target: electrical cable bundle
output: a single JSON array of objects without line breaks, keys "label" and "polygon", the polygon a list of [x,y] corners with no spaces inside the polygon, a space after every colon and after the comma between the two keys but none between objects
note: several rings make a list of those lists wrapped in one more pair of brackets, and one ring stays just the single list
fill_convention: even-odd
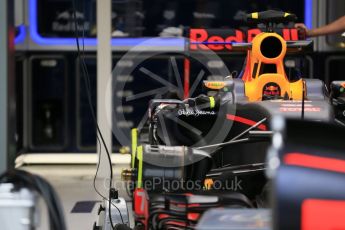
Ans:
[{"label": "electrical cable bundle", "polygon": [[203,213],[210,209],[222,207],[241,208],[253,208],[253,204],[251,202],[245,195],[238,192],[226,191],[222,190],[220,191],[204,190],[198,192],[188,193],[172,194],[168,193],[164,195],[155,195],[151,194],[150,199],[150,204],[148,220],[148,225],[153,229],[194,229]]},{"label": "electrical cable bundle", "polygon": [[[114,226],[112,219],[111,210],[111,206],[114,206],[118,211],[122,221],[122,225],[124,224],[121,212],[116,205],[111,202],[111,199],[118,197],[117,191],[112,187],[113,176],[113,172],[110,152],[107,147],[101,131],[98,124],[94,109],[92,104],[90,79],[86,64],[84,58],[84,23],[82,26],[82,32],[83,52],[81,53],[79,41],[78,21],[76,14],[77,9],[76,8],[76,1],[72,0],[73,12],[74,25],[76,42],[77,48],[78,57],[80,58],[80,65],[83,73],[83,77],[86,89],[88,101],[93,121],[96,129],[97,134],[97,140],[100,147],[99,158],[96,171],[93,182],[93,186],[97,194],[103,198],[104,200],[108,201],[108,211],[111,227],[113,229],[118,229],[119,224]],[[109,164],[110,170],[109,193],[109,197],[107,198],[99,192],[95,185],[96,179],[98,173],[101,155],[101,142],[106,152]]]},{"label": "electrical cable bundle", "polygon": [[148,224],[154,229],[193,229],[203,212],[210,208],[216,207],[220,204],[216,203],[203,203],[205,204],[191,202],[189,198],[193,196],[193,194],[168,194],[170,195],[156,196],[152,197],[150,210],[150,214],[148,220]]},{"label": "electrical cable bundle", "polygon": [[203,198],[198,202],[196,199],[196,203],[189,198],[198,199],[196,195],[190,194],[171,194],[167,195],[155,197],[151,200],[150,214],[148,220],[149,225],[154,229],[194,229],[199,219],[204,212],[211,208],[217,207],[221,205],[220,203],[216,202],[211,198],[208,203],[203,201],[207,200],[207,196],[202,196]]},{"label": "electrical cable bundle", "polygon": [[48,209],[49,217],[50,230],[66,230],[66,226],[64,217],[63,210],[60,200],[54,189],[46,180],[41,177],[22,170],[11,170],[6,172],[0,176],[0,183],[13,183],[15,186],[15,188],[27,188],[36,191],[42,197],[46,204]]}]

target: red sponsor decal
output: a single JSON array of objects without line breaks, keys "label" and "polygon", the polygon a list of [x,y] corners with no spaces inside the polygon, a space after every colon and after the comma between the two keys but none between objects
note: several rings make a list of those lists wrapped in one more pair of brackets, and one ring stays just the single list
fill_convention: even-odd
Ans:
[{"label": "red sponsor decal", "polygon": [[209,35],[210,30],[202,29],[191,29],[190,32],[190,49],[193,50],[201,49],[203,50],[212,49],[210,50],[220,51],[225,49],[231,50],[232,48],[231,44],[221,44],[222,43],[239,42],[243,42],[244,41],[244,37],[243,32],[239,30],[235,30],[235,34],[231,35],[219,36],[221,35]]},{"label": "red sponsor decal", "polygon": [[282,34],[283,32],[283,38],[286,40],[290,40],[291,38],[289,29],[283,29]]},{"label": "red sponsor decal", "polygon": [[344,214],[345,206],[345,200],[331,200],[311,199],[307,199],[303,201],[301,208],[301,230],[315,230],[319,229],[338,230],[344,230],[345,228]]},{"label": "red sponsor decal", "polygon": [[[226,115],[228,116],[226,116],[228,120],[232,120],[238,122],[251,126],[255,125],[258,122],[256,121],[255,121],[245,118],[242,117],[229,114]],[[257,128],[261,130],[266,131],[267,129],[266,125],[262,124],[260,124]]]},{"label": "red sponsor decal", "polygon": [[[295,41],[298,40],[299,40],[298,35],[298,30],[296,29],[287,29],[290,31],[291,35],[291,40]],[[285,37],[283,38],[286,40],[287,40]]]},{"label": "red sponsor decal", "polygon": [[[204,50],[210,49],[216,51],[221,51],[225,49],[232,50],[231,44],[226,44],[233,42],[252,42],[255,36],[262,32],[260,29],[256,28],[254,29],[249,29],[246,34],[240,30],[228,29],[229,30],[223,29],[190,29],[189,33],[190,39],[190,50],[197,50],[199,49]],[[298,33],[297,29],[284,29],[278,32],[286,41],[293,40],[298,40]]]},{"label": "red sponsor decal", "polygon": [[252,41],[256,35],[260,34],[262,31],[259,29],[249,29],[247,32],[247,42],[252,42]]},{"label": "red sponsor decal", "polygon": [[296,29],[283,29],[282,32],[282,38],[283,36],[284,40],[289,41],[291,40],[292,41],[298,40],[298,30]]},{"label": "red sponsor decal", "polygon": [[288,165],[298,166],[302,167],[318,169],[337,172],[341,173],[345,173],[345,160],[317,156],[309,155],[304,153],[300,153],[296,152],[298,153],[289,153],[284,156],[284,163]]}]

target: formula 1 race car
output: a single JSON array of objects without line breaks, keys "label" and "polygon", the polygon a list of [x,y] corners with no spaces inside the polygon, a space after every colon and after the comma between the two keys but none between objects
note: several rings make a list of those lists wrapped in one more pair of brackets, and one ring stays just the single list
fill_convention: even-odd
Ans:
[{"label": "formula 1 race car", "polygon": [[[201,95],[183,100],[167,99],[152,100],[149,106],[149,121],[146,129],[140,130],[132,129],[132,156],[131,169],[123,171],[122,176],[134,185],[131,191],[136,224],[143,229],[194,229],[198,225],[199,219],[209,209],[223,207],[234,209],[243,208],[272,208],[269,197],[271,193],[272,183],[267,177],[267,154],[271,146],[278,146],[282,140],[277,138],[272,141],[272,121],[277,117],[300,120],[301,128],[305,128],[315,123],[340,123],[343,118],[345,83],[341,82],[332,82],[330,95],[322,81],[317,79],[289,78],[285,72],[284,59],[286,53],[299,52],[312,46],[312,41],[286,41],[274,31],[275,24],[296,21],[296,15],[277,11],[266,11],[248,14],[246,19],[248,23],[266,23],[266,31],[259,34],[249,43],[232,43],[233,49],[246,52],[247,55],[242,73],[235,78],[226,76],[223,81],[204,81],[203,86],[213,95]],[[293,136],[298,134],[296,123],[292,122],[294,127]],[[282,127],[277,121],[275,127]],[[252,229],[262,229],[258,226]],[[302,133],[309,133],[304,129]]]}]

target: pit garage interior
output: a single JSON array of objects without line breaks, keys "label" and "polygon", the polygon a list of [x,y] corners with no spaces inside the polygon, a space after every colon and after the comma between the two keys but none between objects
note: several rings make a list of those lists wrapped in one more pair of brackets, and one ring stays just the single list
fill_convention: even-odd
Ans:
[{"label": "pit garage interior", "polygon": [[149,229],[258,229],[262,230],[285,229],[318,230],[345,229],[345,69],[345,0],[292,0],[288,1],[268,0],[170,0],[0,0],[0,158],[0,228],[6,230],[41,230],[90,229],[94,230]]}]

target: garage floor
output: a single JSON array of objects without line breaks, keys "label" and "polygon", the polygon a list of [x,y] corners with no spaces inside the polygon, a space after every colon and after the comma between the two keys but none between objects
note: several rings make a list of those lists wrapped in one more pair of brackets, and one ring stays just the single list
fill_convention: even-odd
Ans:
[{"label": "garage floor", "polygon": [[[64,208],[65,217],[68,229],[73,230],[83,230],[92,229],[93,224],[98,219],[97,211],[102,198],[96,193],[93,187],[93,180],[96,169],[96,165],[33,165],[29,166],[24,166],[19,168],[40,175],[47,179],[53,186],[57,192]],[[46,209],[42,200],[41,199],[40,204],[41,219],[39,229],[40,230],[44,230],[48,229],[48,218]],[[128,165],[117,165],[114,169],[114,179],[117,184],[120,180],[120,171]],[[128,196],[125,190],[119,188],[119,195],[128,200]],[[96,183],[97,187],[102,191],[103,184],[103,180],[98,179]]]}]

